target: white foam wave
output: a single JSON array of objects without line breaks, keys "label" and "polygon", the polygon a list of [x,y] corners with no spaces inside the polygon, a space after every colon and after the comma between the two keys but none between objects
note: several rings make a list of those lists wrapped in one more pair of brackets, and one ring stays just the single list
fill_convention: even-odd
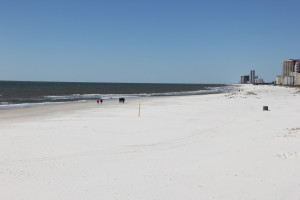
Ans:
[{"label": "white foam wave", "polygon": [[208,87],[204,90],[192,91],[174,92],[158,93],[147,93],[127,94],[74,94],[70,95],[52,96],[44,96],[45,99],[54,100],[61,100],[80,99],[94,99],[98,98],[107,99],[116,99],[121,97],[128,98],[148,97],[155,96],[175,96],[180,95],[178,96],[187,95],[206,94],[223,92],[231,90],[232,89],[229,86],[225,87]]},{"label": "white foam wave", "polygon": [[3,101],[2,104],[0,105],[0,109],[14,109],[30,107],[42,106],[51,105],[67,104],[72,103],[82,103],[87,101],[84,100],[80,100],[82,101],[75,101],[59,102],[50,102],[34,103],[29,103],[13,104],[3,104]]},{"label": "white foam wave", "polygon": [[71,95],[53,96],[44,96],[44,99],[53,100],[62,100],[79,99],[94,99],[98,98],[107,99],[116,99],[121,97],[130,98],[146,97],[150,97],[152,95],[148,94],[73,94]]}]

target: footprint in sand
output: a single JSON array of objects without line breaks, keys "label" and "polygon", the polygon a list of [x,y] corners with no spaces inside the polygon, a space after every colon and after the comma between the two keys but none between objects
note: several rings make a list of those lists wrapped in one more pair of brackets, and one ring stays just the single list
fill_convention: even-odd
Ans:
[{"label": "footprint in sand", "polygon": [[298,152],[288,152],[284,153],[278,154],[278,158],[279,157],[283,159],[287,159],[300,157],[300,153]]},{"label": "footprint in sand", "polygon": [[292,129],[287,129],[287,133],[285,133],[284,135],[280,135],[277,137],[291,138],[295,138],[300,136],[300,128],[290,128]]}]

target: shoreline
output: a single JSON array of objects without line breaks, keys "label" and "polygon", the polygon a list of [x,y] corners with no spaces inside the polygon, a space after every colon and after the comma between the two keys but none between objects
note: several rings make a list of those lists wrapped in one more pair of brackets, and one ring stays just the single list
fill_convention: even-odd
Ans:
[{"label": "shoreline", "polygon": [[[24,122],[43,118],[54,117],[62,115],[68,115],[77,112],[84,111],[88,111],[89,109],[102,108],[108,108],[133,105],[138,106],[140,102],[146,102],[157,99],[183,97],[185,96],[156,96],[154,97],[128,98],[124,104],[118,102],[118,99],[107,100],[102,103],[97,104],[96,99],[93,102],[92,100],[84,102],[77,102],[61,104],[46,105],[36,106],[32,106],[19,108],[5,109],[0,109],[0,127],[6,123],[10,123]],[[185,95],[188,96],[195,96],[193,95]],[[208,95],[214,95],[213,93]]]},{"label": "shoreline", "polygon": [[[82,111],[99,107],[117,106],[120,104],[117,99],[114,100],[104,101],[103,104],[99,103],[99,104],[96,103],[96,99],[95,101],[77,102],[61,104],[45,105],[37,106],[33,106],[20,108],[4,109],[0,109],[0,128],[2,123],[2,122],[17,121],[26,120],[24,121],[29,121],[35,118],[45,117],[58,116],[62,114],[70,114],[73,112]],[[126,104],[131,103],[137,101],[136,99],[131,99],[128,101],[127,99]]]},{"label": "shoreline", "polygon": [[[57,104],[50,104],[33,106],[19,107],[12,108],[0,109],[0,128],[2,123],[7,123],[13,120],[16,121],[20,121],[24,118],[28,118],[27,122],[31,116],[32,117],[35,118],[52,115],[57,115],[65,113],[75,112],[77,110],[81,110],[94,108],[96,106],[108,106],[119,105],[118,99],[114,99],[104,100],[103,104],[97,105],[96,100],[87,100],[83,102],[71,102],[67,103],[61,102]],[[126,104],[146,101],[153,100],[161,98],[167,98],[186,97],[193,96],[212,95],[227,94],[228,92],[213,93],[186,95],[155,96],[143,97],[130,98],[126,98]],[[238,86],[234,84],[229,85],[232,87],[238,88]]]},{"label": "shoreline", "polygon": [[[94,88],[90,86],[83,89],[79,87],[77,91],[77,86],[73,88],[69,85],[66,90],[62,85],[58,87],[55,83],[50,91],[49,87],[43,89],[41,85],[38,85],[42,88],[38,90],[39,87],[33,87],[32,92],[30,87],[23,88],[17,85],[16,84],[16,89],[2,88],[3,91],[13,91],[13,93],[5,92],[0,95],[0,110],[16,109],[21,108],[54,105],[77,103],[96,100],[94,99],[100,98],[106,101],[113,101],[118,99],[121,97],[128,99],[171,96],[178,96],[201,95],[221,93],[231,89],[232,85],[206,84],[197,84],[199,88],[187,88],[182,86],[192,85],[190,84],[185,85],[183,84],[175,84],[171,87],[164,88],[167,84],[159,84],[161,88],[156,86],[152,88],[142,87],[145,84],[133,84],[134,87],[130,90],[130,88],[127,84],[111,87],[109,91],[105,86],[99,83],[98,87],[104,87],[102,88]],[[155,85],[154,83],[149,85]]]}]

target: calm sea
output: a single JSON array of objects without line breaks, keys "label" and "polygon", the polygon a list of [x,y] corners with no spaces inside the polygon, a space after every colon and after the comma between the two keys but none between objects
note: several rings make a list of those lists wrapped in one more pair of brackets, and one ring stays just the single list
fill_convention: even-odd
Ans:
[{"label": "calm sea", "polygon": [[33,106],[79,102],[93,100],[100,98],[107,100],[115,99],[120,97],[131,98],[135,98],[159,96],[171,96],[194,95],[220,93],[230,90],[230,86],[222,84],[166,84],[134,83],[97,83],[75,82],[40,82],[18,81],[0,81],[0,109],[7,109]]}]

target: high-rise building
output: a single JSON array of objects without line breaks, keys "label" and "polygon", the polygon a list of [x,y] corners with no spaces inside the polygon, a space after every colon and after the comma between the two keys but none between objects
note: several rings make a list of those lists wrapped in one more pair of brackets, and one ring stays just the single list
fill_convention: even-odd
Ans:
[{"label": "high-rise building", "polygon": [[300,73],[300,62],[298,62],[300,61],[296,62],[294,68],[294,72],[299,73]]},{"label": "high-rise building", "polygon": [[255,83],[255,70],[251,70],[250,72],[249,81],[251,83]]},{"label": "high-rise building", "polygon": [[298,62],[300,62],[300,60],[298,59],[287,59],[289,60],[284,60],[283,63],[283,68],[282,73],[283,71],[282,76],[284,77],[286,76],[290,76],[291,71],[292,72],[294,72],[295,68],[295,64]]},{"label": "high-rise building", "polygon": [[281,76],[277,76],[275,82],[277,85],[282,85],[283,83],[283,77]]},{"label": "high-rise building", "polygon": [[249,75],[244,75],[246,76],[241,76],[240,82],[241,84],[245,84],[249,82]]}]

